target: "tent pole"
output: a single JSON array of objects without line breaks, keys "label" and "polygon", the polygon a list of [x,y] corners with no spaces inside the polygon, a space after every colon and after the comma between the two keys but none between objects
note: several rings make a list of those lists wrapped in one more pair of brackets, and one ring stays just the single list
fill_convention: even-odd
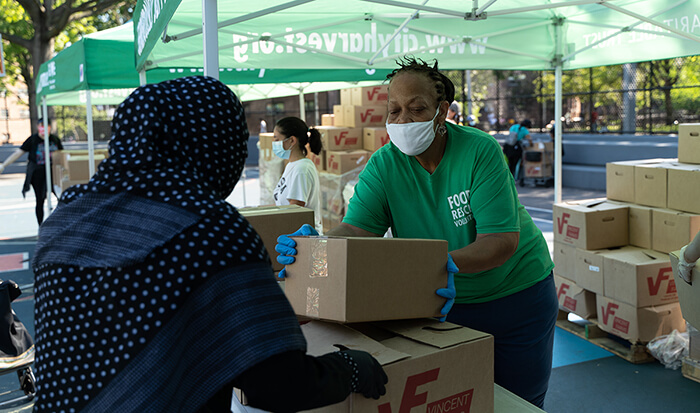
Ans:
[{"label": "tent pole", "polygon": [[555,142],[555,169],[554,173],[555,181],[555,203],[560,203],[562,199],[562,129],[561,125],[562,103],[562,66],[560,61],[555,68]]},{"label": "tent pole", "polygon": [[218,33],[218,21],[217,0],[202,0],[202,11],[203,43],[204,59],[204,75],[212,77],[218,80],[219,76]]},{"label": "tent pole", "polygon": [[471,70],[466,70],[467,95],[468,110],[467,112],[468,116],[472,116],[472,89],[471,74]]},{"label": "tent pole", "polygon": [[91,179],[95,172],[94,157],[94,130],[93,125],[92,112],[91,91],[87,89],[86,100],[87,135],[88,153],[88,160],[89,176]]},{"label": "tent pole", "polygon": [[554,24],[555,32],[555,90],[554,115],[555,119],[555,145],[554,152],[555,156],[554,169],[554,203],[558,203],[562,202],[562,128],[561,120],[562,106],[562,68],[563,64],[562,55],[562,33],[563,19],[557,19]]},{"label": "tent pole", "polygon": [[44,132],[44,145],[45,163],[46,185],[46,194],[48,210],[46,216],[50,215],[51,211],[53,210],[51,197],[53,185],[52,181],[51,168],[52,168],[51,161],[50,142],[49,135],[50,137],[49,128],[48,113],[46,96],[42,96],[42,113]]},{"label": "tent pole", "polygon": [[306,121],[306,114],[304,96],[304,89],[300,87],[299,92],[299,96],[300,114],[300,118],[305,121]]},{"label": "tent pole", "polygon": [[142,86],[146,84],[147,82],[145,69],[141,68],[143,69],[139,70],[139,84]]}]

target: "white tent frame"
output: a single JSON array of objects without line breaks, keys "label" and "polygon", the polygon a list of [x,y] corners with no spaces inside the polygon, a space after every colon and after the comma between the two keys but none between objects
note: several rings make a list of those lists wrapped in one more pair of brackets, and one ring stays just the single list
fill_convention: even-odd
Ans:
[{"label": "white tent frame", "polygon": [[[379,49],[368,61],[357,58],[329,52],[307,46],[290,44],[277,38],[290,33],[267,35],[234,44],[243,44],[258,41],[268,41],[284,46],[291,46],[355,62],[361,62],[371,66],[376,62],[394,59],[402,55],[392,55],[382,58],[377,58],[382,51],[387,48],[399,32],[422,11],[450,17],[460,17],[466,20],[483,20],[489,16],[515,14],[529,11],[553,9],[578,5],[597,4],[631,17],[638,19],[637,23],[627,26],[608,36],[571,53],[563,56],[562,41],[562,31],[563,19],[554,19],[555,53],[551,63],[555,73],[555,128],[554,203],[562,202],[562,133],[561,122],[562,100],[562,73],[564,63],[580,53],[623,33],[634,30],[647,34],[647,30],[633,29],[639,24],[648,23],[668,31],[673,35],[682,37],[700,43],[700,37],[678,30],[652,18],[687,1],[681,0],[649,16],[644,16],[629,10],[610,4],[615,0],[587,0],[571,1],[487,12],[498,0],[488,0],[479,8],[479,0],[472,0],[472,11],[467,13],[425,5],[428,0],[424,0],[422,6],[394,0],[361,0],[366,2],[390,5],[409,9],[413,11]],[[216,0],[202,0],[202,27],[171,36],[169,40],[179,40],[203,33],[204,63],[204,72],[218,79],[218,29],[313,1],[315,0],[293,0],[280,5],[224,21],[218,23]],[[509,53],[522,55],[548,61],[550,59],[483,43],[472,37],[464,37],[456,40],[414,51],[421,52],[460,43],[473,43],[483,47]],[[488,34],[492,36],[508,33],[513,29]],[[422,15],[421,18],[441,18],[441,16],[428,16]],[[381,17],[365,16],[365,19],[372,18],[381,21]],[[314,27],[296,30],[295,32],[308,31]],[[433,33],[444,35],[448,38],[455,37],[442,33]],[[547,23],[535,23],[533,27]],[[334,22],[322,26],[338,24]],[[303,99],[302,91],[299,99]]]}]

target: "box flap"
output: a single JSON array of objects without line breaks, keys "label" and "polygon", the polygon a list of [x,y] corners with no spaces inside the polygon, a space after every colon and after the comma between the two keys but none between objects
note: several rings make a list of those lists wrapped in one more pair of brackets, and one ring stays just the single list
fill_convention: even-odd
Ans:
[{"label": "box flap", "polygon": [[404,337],[441,349],[462,343],[480,339],[489,336],[489,334],[447,322],[442,323],[434,319],[412,319],[408,320],[402,320],[373,323],[380,327],[393,332]]},{"label": "box flap", "polygon": [[344,325],[334,323],[318,321],[311,321],[300,326],[307,341],[308,347],[307,354],[314,356],[318,356],[343,349],[362,350],[371,354],[382,366],[396,361],[410,357],[410,355],[391,349],[357,331],[350,328]]},{"label": "box flap", "polygon": [[238,210],[241,215],[246,216],[252,216],[265,215],[279,213],[288,213],[303,212],[307,212],[310,210],[307,208],[301,207],[297,205],[283,205],[279,206],[271,205],[269,206],[250,207],[244,208],[239,208]]}]

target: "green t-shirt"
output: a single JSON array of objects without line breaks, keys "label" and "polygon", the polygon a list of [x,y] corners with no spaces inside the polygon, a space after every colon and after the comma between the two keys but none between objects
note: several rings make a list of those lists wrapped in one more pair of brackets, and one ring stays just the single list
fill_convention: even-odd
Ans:
[{"label": "green t-shirt", "polygon": [[448,241],[449,252],[473,243],[477,234],[512,232],[520,232],[518,249],[509,260],[499,267],[478,273],[456,273],[457,303],[473,303],[486,302],[515,293],[531,286],[548,276],[554,267],[545,239],[519,201],[513,178],[503,158],[501,147],[493,137],[477,129],[446,123],[449,132],[445,154],[432,176],[414,158],[401,153],[393,143],[387,144],[374,153],[360,176],[343,222],[377,234],[384,234],[390,226],[393,236],[399,238],[443,239]]}]

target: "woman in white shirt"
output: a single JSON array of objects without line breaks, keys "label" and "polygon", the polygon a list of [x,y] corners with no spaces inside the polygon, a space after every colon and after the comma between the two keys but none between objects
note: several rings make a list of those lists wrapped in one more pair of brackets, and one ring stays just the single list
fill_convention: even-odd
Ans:
[{"label": "woman in white shirt", "polygon": [[272,144],[273,153],[279,157],[289,161],[273,193],[276,205],[288,205],[292,204],[313,209],[315,218],[315,228],[319,234],[323,234],[320,198],[320,189],[319,176],[313,161],[307,158],[307,143],[309,150],[318,155],[322,148],[321,137],[318,129],[310,128],[302,119],[295,117],[287,117],[278,121],[274,128],[274,140]]}]

